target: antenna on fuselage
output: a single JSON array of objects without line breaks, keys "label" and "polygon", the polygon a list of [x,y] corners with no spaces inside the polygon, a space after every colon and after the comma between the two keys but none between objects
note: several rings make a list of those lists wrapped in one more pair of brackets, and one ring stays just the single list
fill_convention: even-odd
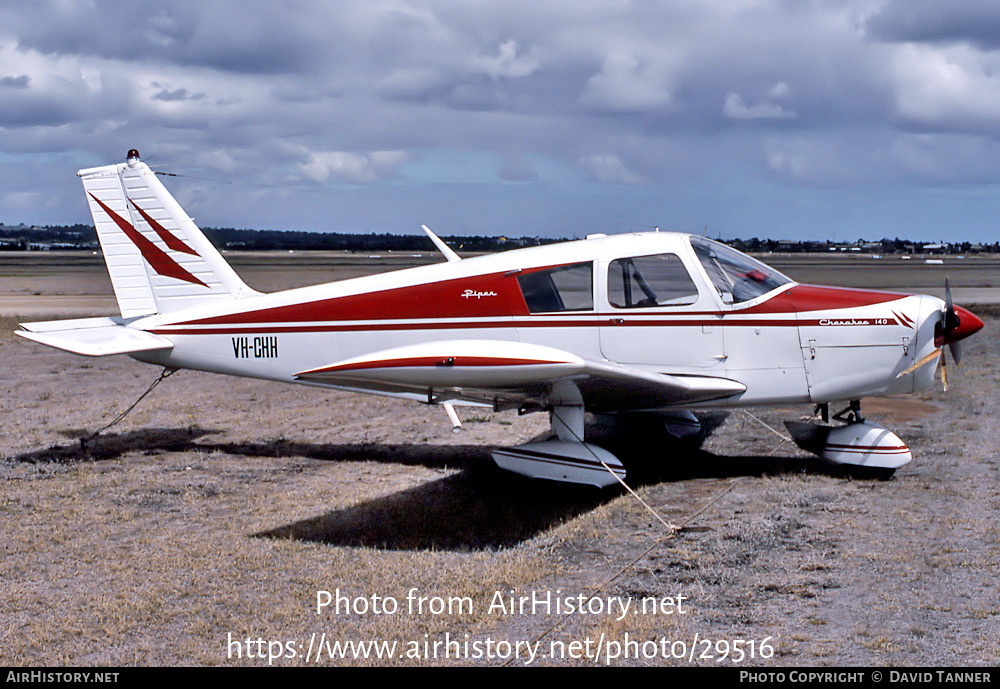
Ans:
[{"label": "antenna on fuselage", "polygon": [[446,258],[449,262],[456,261],[460,261],[461,257],[451,249],[426,225],[421,225],[422,228],[438,249]]}]

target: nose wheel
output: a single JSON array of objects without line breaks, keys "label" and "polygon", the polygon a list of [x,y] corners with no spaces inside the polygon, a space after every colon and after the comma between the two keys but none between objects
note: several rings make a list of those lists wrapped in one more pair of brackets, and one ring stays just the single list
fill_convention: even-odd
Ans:
[{"label": "nose wheel", "polygon": [[876,424],[866,422],[862,415],[860,401],[852,400],[845,408],[831,415],[828,402],[817,405],[815,413],[825,424],[829,424],[831,418],[843,425],[823,425],[816,422],[786,422],[786,426],[798,446],[844,468],[856,477],[887,478],[899,467],[909,463],[912,458],[909,448],[892,432]]}]

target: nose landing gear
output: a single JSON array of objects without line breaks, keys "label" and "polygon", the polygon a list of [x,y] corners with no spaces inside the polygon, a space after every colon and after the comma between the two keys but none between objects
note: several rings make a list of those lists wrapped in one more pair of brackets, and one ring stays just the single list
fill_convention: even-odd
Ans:
[{"label": "nose landing gear", "polygon": [[892,432],[876,424],[864,420],[859,400],[852,400],[847,407],[832,415],[832,419],[843,425],[829,425],[831,417],[828,402],[817,405],[816,414],[823,422],[786,422],[786,427],[799,447],[835,464],[851,468],[856,475],[889,478],[896,469],[910,462],[912,458],[909,448]]}]

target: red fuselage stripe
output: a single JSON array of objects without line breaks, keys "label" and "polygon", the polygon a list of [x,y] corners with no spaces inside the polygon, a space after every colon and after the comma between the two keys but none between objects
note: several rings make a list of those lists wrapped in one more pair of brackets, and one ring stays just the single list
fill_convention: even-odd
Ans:
[{"label": "red fuselage stripe", "polygon": [[[773,327],[824,327],[826,319],[797,320],[793,318],[783,319],[738,319],[724,316],[716,319],[636,319],[623,322],[603,316],[586,319],[550,319],[546,316],[535,319],[523,319],[500,321],[442,321],[430,319],[405,323],[387,323],[376,321],[341,323],[270,325],[251,323],[235,323],[222,327],[188,327],[184,324],[177,326],[162,326],[149,331],[161,335],[225,335],[255,333],[270,334],[293,333],[388,331],[478,329],[539,328],[585,328],[606,327],[610,328],[689,327],[711,326],[768,328]],[[868,318],[866,322],[855,322],[852,327],[901,327],[894,322],[879,324]]]},{"label": "red fuselage stripe", "polygon": [[743,313],[761,314],[766,313],[798,313],[862,307],[880,304],[905,298],[910,295],[897,293],[800,284],[778,294],[764,302],[741,311]]},{"label": "red fuselage stripe", "polygon": [[[522,319],[531,317],[515,276],[500,272],[310,301],[203,318],[182,322],[177,326],[264,326],[306,324],[303,329],[313,328],[318,322],[326,324],[365,321],[408,320],[444,321],[465,318],[505,318]],[[907,295],[802,285],[796,285],[761,304],[731,312],[670,312],[684,319],[685,325],[715,325],[720,317],[765,316],[752,322],[755,327],[779,325],[809,325],[810,321],[796,322],[796,314],[863,307],[899,300]],[[592,315],[576,312],[536,314],[554,326],[591,324],[594,319],[614,319],[614,324],[642,326],[652,323],[660,326],[664,312],[644,313],[632,309]],[[776,323],[766,316],[785,317],[792,319]],[[847,325],[866,325],[861,321]]]}]

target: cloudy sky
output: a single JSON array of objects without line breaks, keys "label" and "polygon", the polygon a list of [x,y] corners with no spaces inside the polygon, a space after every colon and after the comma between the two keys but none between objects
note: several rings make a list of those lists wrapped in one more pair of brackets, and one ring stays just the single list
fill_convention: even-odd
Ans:
[{"label": "cloudy sky", "polygon": [[0,7],[0,222],[90,223],[76,169],[120,161],[133,146],[153,168],[180,176],[163,179],[199,225],[356,232],[417,232],[424,222],[442,234],[577,236],[661,228],[733,237],[1000,241],[1000,3],[971,0],[540,0],[174,1],[154,3],[105,0],[6,0]]}]

